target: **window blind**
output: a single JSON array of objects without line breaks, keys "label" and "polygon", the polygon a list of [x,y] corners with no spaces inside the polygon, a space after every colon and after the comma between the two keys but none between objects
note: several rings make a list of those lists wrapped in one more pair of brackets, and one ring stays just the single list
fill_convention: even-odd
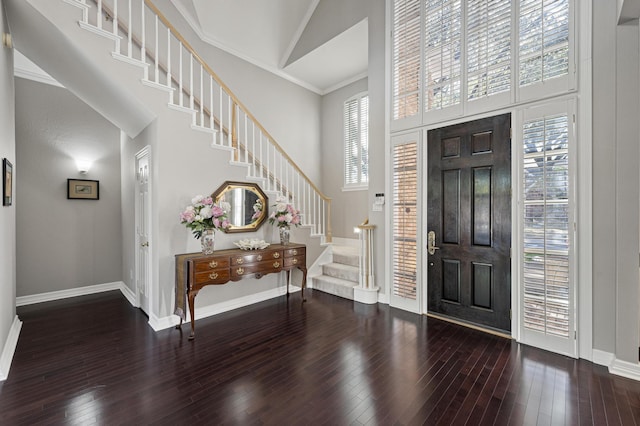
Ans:
[{"label": "window blind", "polygon": [[533,120],[524,123],[523,141],[524,162],[522,171],[524,188],[523,282],[524,294],[524,327],[550,335],[569,338],[570,310],[570,294],[569,253],[570,247],[569,184],[568,115],[561,115]]},{"label": "window blind", "polygon": [[[517,99],[533,99],[565,92],[576,82],[569,75],[574,52],[571,38],[573,0],[520,0],[516,1],[490,0],[393,0],[392,65],[392,113],[394,122],[422,114],[423,123],[450,118],[466,111],[478,113],[511,103],[515,99],[507,96],[513,90]],[[475,103],[470,110],[471,102],[503,93],[498,103]],[[420,124],[415,119],[399,123],[399,128]],[[554,82],[543,86],[538,83]]]},{"label": "window blind", "polygon": [[425,111],[437,110],[460,103],[461,84],[461,41],[462,9],[460,0],[427,0],[425,14]]},{"label": "window blind", "polygon": [[364,93],[346,101],[344,105],[344,186],[362,185],[368,183],[368,96]]},{"label": "window blind", "polygon": [[520,0],[519,35],[520,85],[524,86],[548,80],[568,73],[569,65],[569,0]]},{"label": "window blind", "polygon": [[467,5],[467,35],[466,39],[467,55],[467,99],[472,100],[511,90],[511,1],[483,0],[468,0]]},{"label": "window blind", "polygon": [[393,78],[393,120],[414,116],[420,112],[419,100],[421,49],[421,5],[419,0],[395,0],[394,4],[393,17]]},{"label": "window blind", "polygon": [[417,160],[418,147],[416,142],[394,145],[393,150],[393,279],[393,295],[415,300],[417,288],[417,195],[418,191]]}]

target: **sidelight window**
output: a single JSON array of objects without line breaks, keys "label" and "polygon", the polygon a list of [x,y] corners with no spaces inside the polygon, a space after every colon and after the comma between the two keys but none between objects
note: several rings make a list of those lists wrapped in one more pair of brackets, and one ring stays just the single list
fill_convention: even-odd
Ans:
[{"label": "sidelight window", "polygon": [[574,284],[572,278],[573,232],[572,155],[572,115],[559,103],[547,106],[545,110],[538,112],[533,108],[525,113],[522,128],[522,162],[521,173],[522,195],[521,219],[522,225],[521,254],[522,325],[524,332],[523,341],[554,351],[571,355],[574,351]]}]

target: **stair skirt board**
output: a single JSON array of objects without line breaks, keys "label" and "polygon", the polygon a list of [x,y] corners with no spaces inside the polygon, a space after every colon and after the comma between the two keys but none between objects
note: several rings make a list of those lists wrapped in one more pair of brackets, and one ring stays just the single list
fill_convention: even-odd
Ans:
[{"label": "stair skirt board", "polygon": [[337,278],[322,275],[317,277],[312,277],[313,285],[313,289],[351,300],[354,300],[354,287],[357,287],[359,283],[355,283]]}]

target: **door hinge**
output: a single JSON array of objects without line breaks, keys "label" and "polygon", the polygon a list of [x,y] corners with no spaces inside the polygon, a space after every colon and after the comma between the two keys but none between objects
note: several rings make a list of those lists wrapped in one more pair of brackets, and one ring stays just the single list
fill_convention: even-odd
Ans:
[{"label": "door hinge", "polygon": [[510,308],[509,313],[510,321],[512,318],[512,308],[511,310]]},{"label": "door hinge", "polygon": [[577,338],[577,331],[574,330],[574,340],[578,339]]},{"label": "door hinge", "polygon": [[512,258],[512,248],[510,248],[509,251],[509,257]]}]

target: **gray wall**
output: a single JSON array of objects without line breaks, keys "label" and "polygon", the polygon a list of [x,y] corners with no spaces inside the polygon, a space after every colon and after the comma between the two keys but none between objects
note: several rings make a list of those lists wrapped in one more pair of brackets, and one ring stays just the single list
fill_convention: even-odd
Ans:
[{"label": "gray wall", "polygon": [[638,30],[637,21],[629,25],[617,26],[615,0],[605,2],[593,0],[593,9],[593,190],[593,344],[595,349],[615,354],[617,358],[637,364],[638,333],[638,273],[637,258],[639,250],[638,235],[638,203],[639,195],[638,180],[638,124],[640,91],[638,84],[640,75]]},{"label": "gray wall", "polygon": [[[13,206],[9,207],[0,206],[0,271],[3,271],[0,275],[0,353],[5,347],[11,326],[16,314],[15,305],[16,282],[15,267],[16,256],[15,247],[15,205],[17,198],[15,196]],[[0,158],[7,158],[14,164],[14,172],[19,169],[15,156],[15,128],[13,64],[13,52],[0,44]],[[0,0],[0,34],[9,32],[4,6],[4,1]],[[7,371],[0,371],[0,376],[7,373]]]},{"label": "gray wall", "polygon": [[[16,195],[22,200],[16,205],[17,221],[17,296],[23,296],[114,282],[122,280],[122,255],[120,181],[120,157],[119,130],[67,90],[59,87],[16,78],[16,162],[20,167],[16,169]],[[100,199],[96,201],[67,199],[67,178],[100,180]],[[83,175],[79,173],[75,161],[78,157],[94,161],[90,171]]]},{"label": "gray wall", "polygon": [[616,257],[615,246],[615,222],[611,220],[613,207],[616,199],[615,184],[615,161],[616,155],[614,147],[616,114],[615,83],[616,65],[616,49],[612,48],[616,43],[616,11],[607,2],[593,1],[593,145],[593,158],[598,160],[593,162],[593,240],[600,242],[593,245],[593,291],[594,309],[593,334],[594,348],[614,353],[615,344],[615,307],[615,261]]},{"label": "gray wall", "polygon": [[352,229],[368,217],[368,210],[367,205],[368,193],[367,189],[354,191],[343,191],[344,181],[344,131],[343,118],[344,102],[354,95],[368,90],[368,82],[365,78],[328,94],[322,98],[322,186],[325,190],[325,194],[332,199],[332,232],[334,237],[351,238],[356,238]]},{"label": "gray wall", "polygon": [[[369,32],[369,56],[368,75],[369,97],[369,168],[376,173],[370,173],[369,190],[369,196],[367,207],[370,211],[369,215],[370,223],[377,226],[374,235],[374,248],[375,256],[374,263],[376,284],[380,287],[380,294],[386,293],[385,272],[388,262],[385,252],[387,246],[385,242],[386,228],[388,221],[384,212],[374,212],[370,210],[375,198],[375,193],[385,193],[385,184],[390,177],[386,175],[386,140],[388,129],[385,113],[386,108],[385,83],[385,60],[386,54],[385,37],[385,12],[386,8],[384,0],[371,0],[369,6],[368,26]],[[388,208],[390,194],[387,193],[385,199]]]}]

